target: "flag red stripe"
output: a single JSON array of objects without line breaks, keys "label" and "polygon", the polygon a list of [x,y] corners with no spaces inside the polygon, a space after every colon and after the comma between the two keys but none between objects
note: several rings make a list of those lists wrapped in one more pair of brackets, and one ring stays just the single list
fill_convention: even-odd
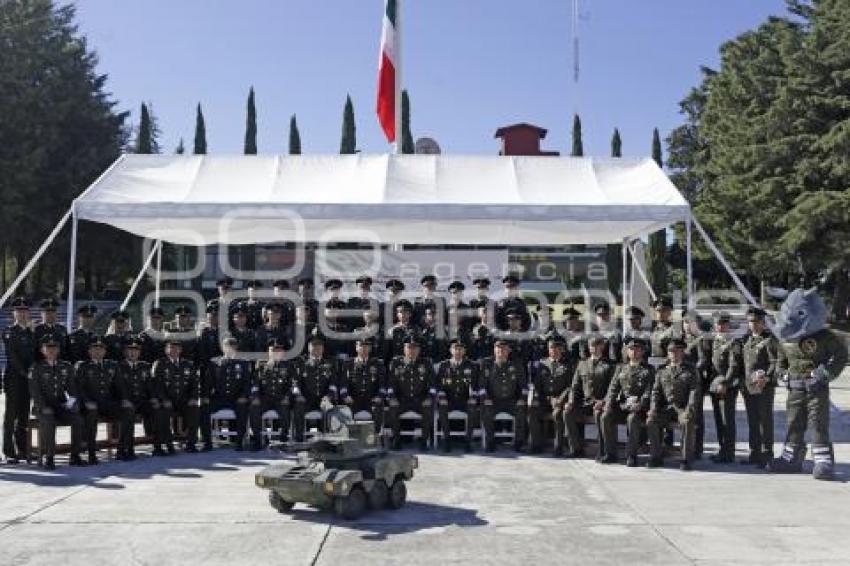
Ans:
[{"label": "flag red stripe", "polygon": [[381,60],[378,83],[377,112],[381,126],[390,144],[396,140],[395,124],[395,67],[384,51]]}]

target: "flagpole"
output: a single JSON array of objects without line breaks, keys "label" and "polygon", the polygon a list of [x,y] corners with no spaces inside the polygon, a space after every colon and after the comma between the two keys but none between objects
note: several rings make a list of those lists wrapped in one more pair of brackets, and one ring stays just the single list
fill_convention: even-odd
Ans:
[{"label": "flagpole", "polygon": [[403,17],[402,0],[396,0],[395,44],[395,90],[394,95],[395,109],[394,113],[395,117],[395,132],[394,153],[399,156],[402,152],[402,141],[403,137],[402,128],[402,70],[403,66],[402,61],[402,23]]}]

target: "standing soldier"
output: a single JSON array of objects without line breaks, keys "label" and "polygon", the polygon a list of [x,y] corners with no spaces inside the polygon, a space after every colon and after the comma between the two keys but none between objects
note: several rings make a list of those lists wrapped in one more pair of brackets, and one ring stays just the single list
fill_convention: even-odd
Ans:
[{"label": "standing soldier", "polygon": [[245,282],[245,286],[248,296],[239,301],[239,306],[246,312],[246,324],[249,329],[255,330],[263,325],[263,312],[265,308],[265,303],[259,300],[255,296],[256,290],[262,288],[262,282],[258,280],[250,280]]},{"label": "standing soldier", "polygon": [[[747,314],[749,331],[744,339],[743,348],[743,373],[740,377],[742,395],[744,399],[748,422],[750,455],[747,462],[763,468],[773,460],[774,427],[773,418],[773,409],[776,385],[778,380],[777,367],[779,343],[765,325],[765,312],[758,308],[750,308]],[[789,414],[788,421],[792,421]]]},{"label": "standing soldier", "polygon": [[606,356],[607,343],[602,336],[594,335],[589,340],[590,357],[580,361],[576,369],[570,389],[569,399],[565,408],[565,420],[570,446],[570,457],[580,457],[584,455],[584,444],[580,424],[591,420],[597,425],[598,442],[597,461],[601,461],[605,453],[604,439],[602,435],[602,415],[605,408],[605,400],[616,366]]},{"label": "standing soldier", "polygon": [[71,454],[69,463],[72,467],[85,465],[80,456],[83,423],[80,414],[73,366],[67,362],[59,360],[60,344],[51,334],[43,339],[41,347],[44,360],[38,363],[31,369],[29,377],[29,389],[33,402],[33,414],[39,421],[39,464],[49,470],[54,469],[55,435],[57,425],[71,425]]},{"label": "standing soldier", "polygon": [[484,430],[486,450],[490,452],[495,451],[495,417],[497,413],[504,412],[514,417],[514,449],[520,451],[525,444],[527,433],[527,406],[528,386],[525,368],[510,360],[510,346],[508,341],[500,338],[494,342],[493,356],[481,360],[481,376],[479,398],[483,400],[481,408],[481,419]]},{"label": "standing soldier", "polygon": [[287,330],[291,330],[295,316],[295,307],[291,299],[284,297],[284,294],[290,290],[290,286],[288,281],[282,279],[274,281],[273,286],[273,296],[266,302],[266,311],[271,305],[276,304],[280,306],[281,319],[280,322]]},{"label": "standing soldier", "polygon": [[601,463],[617,463],[617,424],[625,424],[627,431],[626,464],[629,468],[637,466],[637,456],[646,426],[646,415],[650,407],[652,387],[654,382],[654,370],[644,359],[645,344],[639,337],[627,337],[627,361],[618,367],[606,394],[605,410],[602,416],[603,435],[606,454]]},{"label": "standing soldier", "polygon": [[[744,366],[741,341],[730,334],[731,317],[728,313],[722,312],[717,315],[714,338],[711,342],[710,358],[712,378],[708,387],[711,395],[720,452],[711,458],[716,463],[734,463],[736,436],[736,405],[738,390],[742,381]],[[696,427],[704,427],[704,417],[701,421],[702,412],[699,403],[697,408]],[[698,430],[695,449],[698,454],[702,447],[702,435]],[[753,464],[760,460],[760,452],[757,452]],[[706,381],[701,379],[703,385]]]},{"label": "standing soldier", "polygon": [[451,340],[449,348],[450,358],[439,363],[436,372],[437,405],[439,425],[442,432],[442,450],[448,452],[451,448],[451,440],[449,418],[449,412],[456,410],[465,412],[467,416],[467,423],[464,440],[464,448],[467,452],[471,451],[472,433],[477,425],[478,415],[477,404],[475,396],[480,389],[479,376],[479,366],[466,358],[466,346],[462,340],[456,338]]},{"label": "standing soldier", "polygon": [[29,371],[33,364],[36,346],[29,318],[29,302],[22,297],[13,300],[13,324],[4,330],[3,339],[7,359],[4,383],[6,398],[3,426],[3,451],[9,464],[16,464],[21,456],[27,458],[27,428],[30,410],[30,394],[27,380]]},{"label": "standing soldier", "polygon": [[78,310],[78,323],[79,327],[68,335],[66,349],[68,361],[74,364],[88,359],[88,346],[89,342],[94,335],[95,323],[95,316],[98,308],[94,305],[83,305]]},{"label": "standing soldier", "polygon": [[[165,356],[154,363],[152,370],[157,399],[160,405],[159,415],[156,420],[159,431],[157,438],[165,443],[168,454],[174,454],[173,440],[174,436],[172,425],[175,416],[182,417],[185,430],[185,451],[191,453],[197,451],[196,445],[198,430],[199,398],[199,380],[194,364],[188,359],[181,357],[184,341],[179,337],[167,335]],[[155,444],[152,455],[164,455],[161,445]]]},{"label": "standing soldier", "polygon": [[478,322],[471,331],[469,340],[470,346],[470,356],[472,360],[477,362],[486,357],[491,356],[495,342],[495,327],[490,324],[490,311],[487,306],[480,306],[478,309]]},{"label": "standing soldier", "polygon": [[[201,407],[200,428],[204,448],[211,447],[210,415],[222,409],[232,410],[236,417],[235,429],[236,437],[233,443],[235,450],[242,451],[248,418],[248,405],[253,383],[253,372],[250,362],[238,357],[236,338],[228,337],[223,342],[223,356],[213,360],[211,370],[207,374],[208,379],[201,383]],[[259,436],[254,436],[253,449],[259,449]]]},{"label": "standing soldier", "polygon": [[215,306],[219,310],[226,307],[228,314],[227,320],[228,324],[232,324],[232,315],[239,302],[238,300],[231,300],[228,295],[233,287],[233,280],[229,277],[220,278],[216,283],[218,296],[207,303],[207,307]]},{"label": "standing soldier", "polygon": [[[120,430],[119,441],[123,458],[119,454],[119,459],[132,460],[136,459],[134,448],[134,431],[136,414],[141,416],[146,436],[151,436],[154,431],[153,421],[155,412],[159,409],[159,404],[155,397],[154,387],[151,371],[151,364],[146,361],[141,360],[141,352],[145,342],[138,338],[131,338],[125,345],[125,360],[119,364],[117,386],[121,407],[128,414],[124,421],[127,425]],[[154,444],[159,444],[163,441],[154,439]]]},{"label": "standing soldier", "polygon": [[[326,359],[324,355],[325,342],[321,336],[317,334],[310,338],[308,345],[308,354],[305,360],[300,364],[297,383],[295,390],[294,419],[295,438],[296,442],[302,442],[304,438],[306,413],[311,411],[320,410],[323,398],[327,398],[332,401],[336,401],[337,387],[337,369],[336,360]],[[323,432],[324,418],[319,423],[319,430]]]},{"label": "standing soldier", "polygon": [[329,298],[321,304],[323,316],[321,331],[326,337],[326,356],[334,360],[346,359],[353,353],[349,339],[350,335],[345,313],[348,304],[340,298],[343,282],[338,279],[328,279],[325,284],[325,289],[329,294]]},{"label": "standing soldier", "polygon": [[628,360],[628,346],[626,343],[629,338],[636,338],[644,342],[644,361],[646,361],[647,355],[650,353],[648,349],[650,343],[651,333],[647,330],[643,328],[643,321],[645,317],[645,312],[637,306],[632,306],[626,309],[626,313],[628,324],[623,339],[624,341],[622,354],[621,355],[623,360]]},{"label": "standing soldier", "polygon": [[111,322],[110,327],[103,339],[106,349],[106,359],[118,362],[122,360],[124,356],[124,345],[127,339],[131,336],[131,332],[129,324],[129,313],[119,309],[111,314]]},{"label": "standing soldier", "polygon": [[414,324],[419,325],[423,325],[426,309],[431,309],[437,318],[443,319],[445,311],[442,298],[436,295],[437,279],[434,275],[427,275],[421,278],[422,294],[415,298],[414,304],[413,319]]},{"label": "standing soldier", "polygon": [[622,333],[618,328],[616,322],[612,320],[610,306],[606,301],[597,305],[594,310],[596,317],[595,327],[597,333],[601,335],[606,339],[608,347],[608,358],[615,363],[620,363],[624,361],[623,354],[624,346]]},{"label": "standing soldier", "polygon": [[[43,338],[49,334],[54,336],[61,346],[65,344],[67,340],[67,330],[65,326],[58,323],[58,316],[57,311],[59,304],[54,298],[49,298],[42,301],[40,305],[42,312],[42,322],[34,327],[34,343],[36,348],[36,359],[40,360],[43,359],[39,346],[42,342]],[[61,351],[60,345],[60,360],[63,358],[65,353]]]},{"label": "standing soldier", "polygon": [[298,293],[305,308],[305,320],[310,323],[317,323],[318,319],[318,302],[315,297],[314,282],[312,278],[305,277],[298,280]]},{"label": "standing soldier", "polygon": [[[89,465],[98,464],[96,438],[99,421],[115,423],[119,431],[125,430],[131,425],[127,421],[129,414],[121,406],[118,388],[118,363],[105,357],[107,349],[105,340],[97,335],[89,343],[89,360],[78,362],[75,371],[79,395],[84,408],[84,437],[87,444]],[[124,459],[125,453],[122,446],[119,452],[120,459]]]},{"label": "standing soldier", "polygon": [[374,339],[360,337],[355,342],[356,356],[344,361],[339,374],[338,391],[341,402],[348,406],[355,415],[361,411],[368,411],[375,426],[375,431],[380,431],[383,423],[383,412],[384,402],[382,397],[386,380],[386,373],[383,361],[371,355],[371,350],[374,343]]},{"label": "standing soldier", "polygon": [[273,342],[286,344],[287,350],[291,345],[291,331],[282,324],[282,309],[283,307],[281,303],[271,303],[266,306],[266,322],[255,330],[254,347],[257,352],[267,352],[269,345]]},{"label": "standing soldier", "polygon": [[[219,303],[210,302],[206,307],[206,321],[198,334],[195,361],[198,371],[200,383],[211,383],[214,368],[213,360],[223,355],[221,344],[219,317]],[[207,451],[212,449],[211,443],[204,441],[202,450]],[[201,409],[202,413],[207,408],[202,405]]]},{"label": "standing soldier", "polygon": [[354,340],[361,339],[369,339],[371,342],[370,351],[370,357],[377,358],[383,362],[384,358],[384,339],[378,319],[378,315],[377,311],[369,310],[364,310],[362,313],[363,318],[359,326],[355,327],[353,333]]},{"label": "standing soldier", "polygon": [[371,289],[373,282],[372,278],[366,275],[358,277],[355,281],[358,291],[358,295],[349,297],[347,303],[347,309],[353,311],[347,319],[348,325],[352,328],[356,328],[362,325],[364,318],[363,312],[371,311],[376,321],[380,314],[380,308],[379,303],[376,299],[372,297]]},{"label": "standing soldier", "polygon": [[652,397],[647,419],[647,426],[649,434],[651,457],[646,467],[658,467],[663,465],[663,430],[675,422],[682,430],[682,440],[680,469],[684,471],[691,470],[694,457],[695,427],[696,404],[701,401],[700,380],[695,367],[685,361],[686,342],[681,338],[672,338],[667,344],[669,362],[658,370],[652,392]]},{"label": "standing soldier", "polygon": [[165,332],[163,327],[164,317],[164,310],[160,307],[154,306],[149,309],[148,318],[149,322],[148,325],[138,336],[141,341],[141,359],[150,364],[164,356],[165,342]]},{"label": "standing soldier", "polygon": [[[709,332],[710,328],[705,326],[701,318],[697,312],[683,309],[681,314],[682,336],[686,343],[685,360],[695,367],[700,378],[700,390],[704,398],[710,392],[713,376],[712,359],[713,335]],[[704,406],[704,399],[697,403],[695,435],[695,459],[700,460],[704,452],[705,425]],[[723,438],[720,432],[723,420],[717,398],[712,393],[711,397],[715,423],[718,431],[718,442]],[[717,455],[713,455],[711,461],[717,461]]]},{"label": "standing soldier", "polygon": [[182,341],[181,348],[181,357],[190,360],[195,360],[197,341],[197,333],[192,320],[192,311],[189,306],[181,305],[176,308],[174,312],[176,319],[166,326],[166,330],[172,338],[178,338]]},{"label": "standing soldier", "polygon": [[248,316],[248,310],[243,305],[239,305],[235,310],[233,315],[232,326],[229,333],[237,342],[237,349],[242,352],[252,352],[256,350],[255,339],[255,333],[247,326]]},{"label": "standing soldier", "polygon": [[675,329],[674,324],[671,318],[673,306],[672,300],[666,297],[660,297],[655,301],[654,306],[656,311],[657,319],[653,322],[650,337],[651,348],[650,353],[649,363],[656,368],[665,363],[667,356],[667,347],[670,341],[674,337]]},{"label": "standing soldier", "polygon": [[383,328],[387,330],[395,324],[396,308],[397,304],[402,300],[402,296],[406,286],[399,279],[389,279],[386,284],[386,300],[382,303],[379,317]]},{"label": "standing soldier", "polygon": [[527,330],[530,325],[530,317],[525,302],[520,296],[519,288],[520,284],[519,278],[514,275],[507,275],[502,280],[505,291],[505,295],[497,304],[495,310],[495,322],[497,327],[501,330],[506,330],[508,326],[507,314],[512,311],[519,314],[522,322],[521,326],[521,330]]},{"label": "standing soldier", "polygon": [[491,282],[488,278],[478,278],[473,280],[472,284],[476,289],[476,295],[469,303],[470,308],[475,310],[477,312],[480,307],[486,307],[490,306],[489,290]]},{"label": "standing soldier", "polygon": [[432,396],[436,394],[433,382],[433,368],[430,362],[420,357],[420,345],[416,336],[408,335],[403,342],[403,356],[397,356],[392,359],[388,367],[387,384],[388,409],[386,419],[386,425],[392,432],[392,446],[397,449],[400,445],[400,415],[407,411],[414,411],[421,415],[421,429],[420,448],[426,451],[433,432],[433,409]]},{"label": "standing soldier", "polygon": [[511,346],[511,360],[525,369],[528,367],[528,363],[532,360],[533,346],[531,342],[522,328],[523,321],[522,314],[516,310],[505,313],[504,317],[507,321],[507,329],[498,333],[498,336],[508,341]]},{"label": "standing soldier", "polygon": [[444,329],[438,321],[438,317],[434,307],[429,306],[425,308],[419,336],[422,349],[421,356],[428,359],[434,364],[446,358],[446,342]]},{"label": "standing soldier", "polygon": [[565,428],[564,408],[566,404],[574,372],[574,364],[566,354],[566,345],[563,338],[555,333],[549,336],[547,343],[547,357],[532,363],[531,378],[533,397],[529,411],[529,425],[532,450],[537,453],[542,450],[544,440],[543,435],[543,419],[545,411],[550,411],[554,424],[554,455],[558,457],[563,456]]},{"label": "standing soldier", "polygon": [[317,323],[309,321],[309,308],[304,305],[299,305],[295,307],[295,319],[291,336],[292,342],[292,348],[298,350],[294,353],[299,356],[306,356],[310,338],[318,333]]},{"label": "standing soldier", "polygon": [[474,311],[463,301],[463,294],[466,286],[460,281],[454,281],[448,286],[449,298],[446,307],[446,319],[447,337],[450,339],[458,338],[462,340],[468,345],[469,335],[470,330],[477,321],[473,314]]},{"label": "standing soldier", "polygon": [[285,343],[274,341],[268,345],[269,360],[261,360],[258,364],[255,386],[252,388],[251,403],[249,410],[252,433],[256,442],[262,436],[262,416],[266,411],[273,410],[278,414],[279,436],[281,442],[286,442],[289,438],[289,434],[292,415],[292,390],[297,385],[298,373],[298,363],[296,359],[287,360],[285,354],[287,347]]},{"label": "standing soldier", "polygon": [[391,327],[387,332],[385,346],[385,360],[388,364],[395,358],[403,355],[405,341],[408,336],[414,335],[418,335],[418,328],[412,323],[413,309],[412,304],[408,301],[403,299],[396,304],[396,310],[398,322]]}]

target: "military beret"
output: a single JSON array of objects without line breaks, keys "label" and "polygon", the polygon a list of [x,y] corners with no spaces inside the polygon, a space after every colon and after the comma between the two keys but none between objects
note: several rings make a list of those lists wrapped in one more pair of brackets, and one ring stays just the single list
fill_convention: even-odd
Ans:
[{"label": "military beret", "polygon": [[449,292],[456,291],[461,292],[465,290],[465,286],[463,282],[459,281],[453,281],[448,287]]},{"label": "military beret", "polygon": [[225,277],[217,280],[215,284],[219,287],[232,287],[233,285],[233,279],[229,277]]},{"label": "military beret", "polygon": [[273,339],[267,342],[267,348],[276,349],[286,349],[287,345],[285,341],[280,339]]},{"label": "military beret", "polygon": [[449,341],[449,346],[459,346],[461,347],[466,348],[466,345],[464,341],[459,338],[454,338]]},{"label": "military beret", "polygon": [[747,316],[748,320],[764,320],[766,316],[766,312],[764,309],[757,307],[750,307],[747,311]]},{"label": "military beret", "polygon": [[717,323],[727,323],[731,322],[732,318],[730,313],[726,311],[720,311],[715,313],[714,313],[713,317]]},{"label": "military beret", "polygon": [[405,289],[405,285],[400,280],[396,279],[391,279],[386,282],[386,289],[396,291],[402,291]]},{"label": "military beret", "polygon": [[24,297],[17,297],[12,301],[11,306],[16,310],[27,310],[30,308],[30,304],[28,300]]},{"label": "military beret", "polygon": [[402,299],[396,303],[395,308],[397,310],[402,310],[411,311],[413,310],[413,306],[411,302],[405,299]]},{"label": "military beret", "polygon": [[645,349],[647,348],[646,342],[642,339],[636,336],[630,336],[625,339],[624,343],[628,347],[639,347]]},{"label": "military beret", "polygon": [[149,309],[149,316],[153,317],[157,316],[160,317],[164,317],[165,315],[164,310],[163,308],[154,306]]},{"label": "military beret", "polygon": [[259,280],[254,279],[256,280],[249,280],[245,282],[244,287],[247,289],[258,289],[263,287],[263,283]]},{"label": "military beret", "polygon": [[371,277],[367,276],[360,276],[355,280],[355,284],[357,285],[370,286],[373,284],[373,280]]},{"label": "military beret", "polygon": [[668,308],[673,309],[673,304],[672,300],[668,297],[659,297],[653,304],[654,308],[658,310],[664,308]]},{"label": "military beret", "polygon": [[472,284],[477,288],[489,288],[491,283],[489,279],[487,278],[477,278],[473,280]]},{"label": "military beret", "polygon": [[143,343],[141,339],[135,336],[127,338],[124,342],[124,348],[128,348],[139,349],[142,347]]},{"label": "military beret", "polygon": [[670,340],[668,344],[668,349],[673,348],[678,348],[683,349],[687,347],[686,341],[682,337],[678,337]]},{"label": "military beret", "polygon": [[123,310],[118,310],[111,313],[110,318],[113,320],[126,320],[129,318],[129,314],[127,311]]},{"label": "military beret", "polygon": [[288,281],[286,280],[281,279],[273,282],[273,287],[283,289],[289,289],[290,285]]},{"label": "military beret", "polygon": [[312,278],[303,277],[298,280],[297,283],[300,286],[313,286],[314,282]]},{"label": "military beret", "polygon": [[234,346],[234,347],[238,345],[238,341],[235,337],[230,336],[228,337],[227,337],[222,340],[222,344],[226,346]]},{"label": "military beret", "polygon": [[435,285],[437,284],[437,280],[436,276],[432,275],[429,274],[422,277],[419,284],[424,285],[428,284]]},{"label": "military beret", "polygon": [[608,313],[610,313],[610,307],[608,303],[605,302],[597,304],[594,308],[594,312],[597,314]]},{"label": "military beret", "polygon": [[98,309],[95,305],[84,305],[79,308],[77,312],[84,317],[93,316],[97,313]]},{"label": "military beret", "polygon": [[341,289],[343,285],[342,281],[338,279],[330,279],[325,282],[325,290],[334,290]]},{"label": "military beret", "polygon": [[638,307],[632,306],[627,309],[627,311],[629,318],[643,318],[646,316],[644,311]]},{"label": "military beret", "polygon": [[53,298],[47,298],[40,302],[40,306],[44,311],[50,311],[57,310],[59,303]]},{"label": "military beret", "polygon": [[96,335],[89,340],[88,346],[89,348],[96,347],[105,347],[106,345],[104,340],[102,336]]},{"label": "military beret", "polygon": [[504,277],[503,276],[502,282],[504,285],[509,286],[518,286],[520,282],[518,277],[514,275],[508,275]]},{"label": "military beret", "polygon": [[57,347],[60,345],[58,340],[54,334],[50,333],[46,335],[41,339],[41,346],[53,347]]}]

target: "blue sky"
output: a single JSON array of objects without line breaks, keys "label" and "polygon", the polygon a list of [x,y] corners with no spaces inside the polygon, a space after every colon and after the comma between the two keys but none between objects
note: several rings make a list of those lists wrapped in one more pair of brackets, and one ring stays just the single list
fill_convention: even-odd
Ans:
[{"label": "blue sky", "polygon": [[[613,128],[620,127],[626,156],[648,155],[653,126],[665,134],[680,123],[677,103],[699,79],[699,65],[717,65],[719,44],[761,23],[771,14],[784,14],[784,0],[583,0],[580,27],[582,73],[577,87],[572,80],[571,0],[403,0],[404,82],[411,95],[413,135],[436,137],[447,154],[494,154],[499,149],[493,135],[498,126],[525,120],[550,129],[543,148],[569,152],[573,111],[582,116],[586,154],[608,155]],[[378,54],[383,0],[78,0],[79,27],[99,54],[101,71],[109,74],[108,88],[136,122],[140,101],[151,101],[161,124],[163,149],[171,153],[181,136],[191,151],[195,105],[201,101],[206,117],[210,153],[242,152],[247,91],[252,84],[257,92],[259,153],[278,153],[286,151],[289,116],[297,114],[305,153],[337,153],[345,94],[351,93],[355,108],[359,149],[370,154],[388,151],[374,112]]]}]

